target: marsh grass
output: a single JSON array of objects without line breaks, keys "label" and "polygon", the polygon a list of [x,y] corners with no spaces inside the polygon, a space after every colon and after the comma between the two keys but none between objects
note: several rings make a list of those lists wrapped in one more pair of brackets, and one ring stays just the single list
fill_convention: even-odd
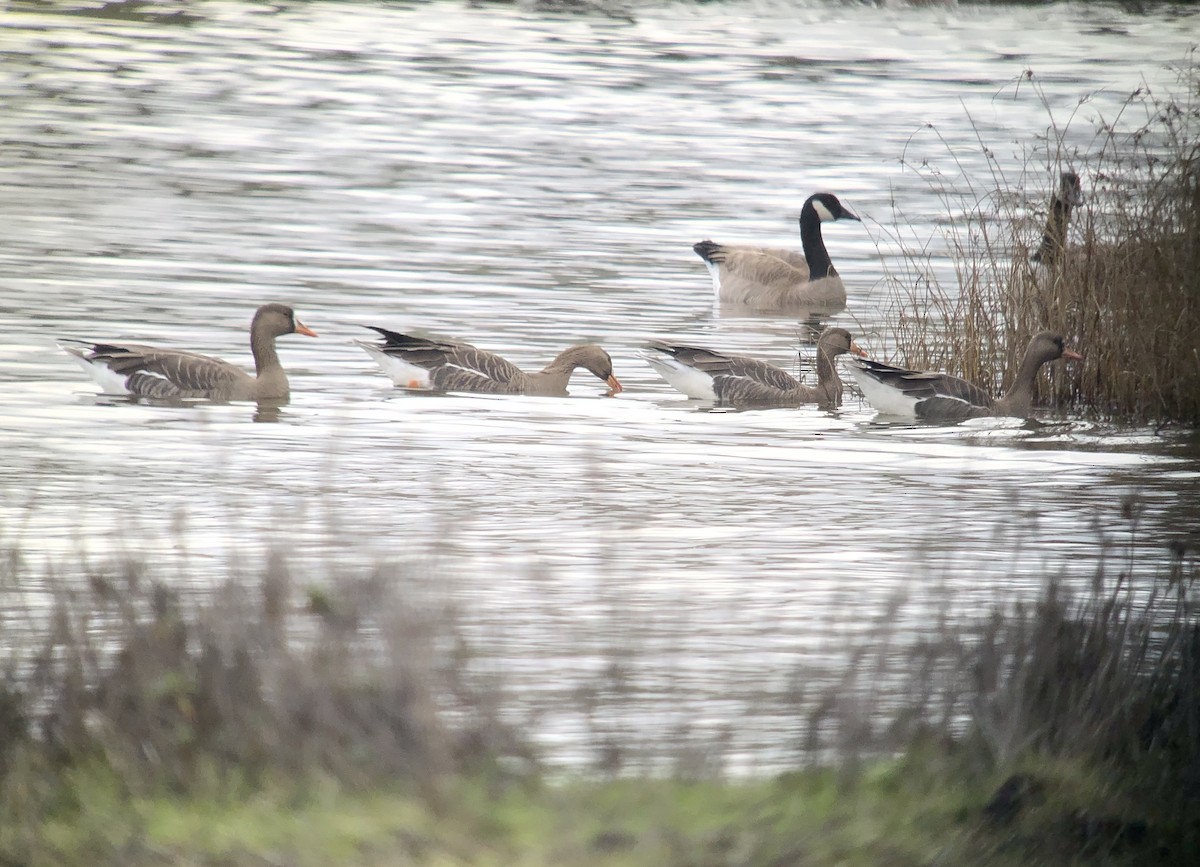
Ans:
[{"label": "marsh grass", "polygon": [[[847,646],[842,672],[823,687],[797,694],[796,710],[805,733],[799,760],[812,759],[851,780],[860,780],[885,756],[903,756],[902,762],[940,762],[951,779],[995,780],[985,804],[974,814],[989,832],[959,852],[967,858],[994,847],[1029,858],[1028,863],[1068,863],[1087,854],[1188,863],[1200,849],[1200,562],[1194,549],[1172,542],[1163,558],[1148,557],[1140,538],[1138,498],[1130,496],[1118,505],[1128,534],[1110,537],[1089,586],[1082,586],[1047,568],[1044,589],[1032,597],[997,599],[968,616],[899,595],[880,610],[859,639]],[[898,625],[923,618],[924,628],[910,633]],[[804,682],[805,667],[799,663],[795,680]]]},{"label": "marsh grass", "polygon": [[[632,863],[743,863],[957,863],[985,851],[981,863],[1067,863],[1099,851],[1112,863],[1137,863],[1150,850],[1161,863],[1190,863],[1181,853],[1200,845],[1200,622],[1196,552],[1179,545],[1164,559],[1139,545],[1137,500],[1120,503],[1129,538],[1114,540],[1090,587],[1070,589],[1050,570],[1044,593],[1018,601],[1000,600],[969,615],[934,609],[923,622],[897,597],[866,620],[856,611],[853,637],[840,645],[841,671],[797,657],[791,711],[797,721],[796,773],[734,780],[723,774],[728,740],[681,725],[677,716],[625,713],[614,705],[637,700],[626,680],[647,649],[616,641],[633,631],[614,597],[611,631],[592,685],[556,698],[590,720],[596,763],[550,781],[536,760],[538,731],[512,729],[522,698],[478,660],[490,652],[438,589],[445,579],[434,562],[386,563],[356,571],[331,561],[303,579],[281,550],[269,547],[215,588],[159,581],[154,564],[131,558],[33,577],[19,554],[5,557],[0,592],[5,614],[0,677],[0,858],[10,863],[168,863],[196,851],[195,863],[260,863],[258,846],[284,846],[286,863],[384,863],[411,850],[473,862],[600,863],[615,850]],[[218,817],[234,842],[207,839],[199,816]],[[669,762],[645,754],[656,743]]]},{"label": "marsh grass", "polygon": [[[1162,97],[1142,86],[1131,94],[1116,118],[1097,118],[1088,143],[1071,145],[1084,122],[1078,109],[1064,120],[1056,119],[1031,72],[1013,87],[1040,100],[1049,118],[1047,135],[1029,145],[1023,166],[1008,170],[979,133],[979,146],[986,158],[987,174],[970,173],[943,139],[948,165],[940,167],[902,155],[904,169],[919,174],[945,205],[943,241],[912,238],[898,224],[894,234],[902,253],[886,277],[888,305],[895,325],[890,336],[900,363],[913,368],[944,370],[998,390],[1010,381],[1031,335],[1046,328],[1063,334],[1087,359],[1078,369],[1055,366],[1043,387],[1044,402],[1132,420],[1200,423],[1200,64],[1192,54],[1179,70],[1175,91]],[[1082,175],[1085,202],[1072,213],[1064,254],[1051,263],[1031,262],[1047,221],[1048,204],[1061,172],[1070,169]],[[944,247],[953,265],[954,285],[942,286],[930,250]],[[924,127],[914,137],[938,136],[936,128]]]},{"label": "marsh grass", "polygon": [[52,574],[41,580],[50,591],[48,608],[22,600],[21,589],[29,575],[11,571],[2,578],[7,623],[0,694],[0,773],[31,759],[50,773],[98,761],[113,769],[130,789],[187,791],[220,777],[244,782],[316,772],[363,784],[401,779],[432,789],[438,777],[505,752],[506,726],[489,716],[488,686],[467,680],[453,608],[423,594],[424,582],[402,567],[385,563],[363,574],[348,574],[332,564],[325,580],[297,587],[285,555],[273,550],[253,573],[237,570],[220,586],[188,594],[156,578],[148,563],[128,561],[67,576]]}]

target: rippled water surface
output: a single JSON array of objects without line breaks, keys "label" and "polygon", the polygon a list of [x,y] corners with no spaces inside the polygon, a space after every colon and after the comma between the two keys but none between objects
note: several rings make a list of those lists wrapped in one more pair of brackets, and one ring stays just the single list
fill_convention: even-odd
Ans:
[{"label": "rippled water surface", "polygon": [[[498,666],[531,696],[566,694],[618,644],[640,650],[628,677],[664,733],[679,725],[732,729],[745,762],[783,747],[770,713],[745,716],[783,692],[797,660],[819,660],[897,593],[909,599],[899,621],[919,633],[924,612],[946,604],[963,611],[1040,586],[1049,573],[1086,581],[1109,544],[1131,539],[1119,503],[1136,493],[1143,512],[1133,544],[1152,552],[1200,532],[1197,448],[1176,438],[1052,417],[1044,425],[986,421],[947,429],[882,424],[851,394],[842,410],[717,411],[672,392],[635,354],[649,336],[677,336],[760,357],[811,374],[812,349],[796,316],[739,316],[713,306],[710,280],[690,244],[705,237],[798,246],[797,212],[810,191],[835,190],[865,221],[827,226],[824,237],[849,290],[848,310],[831,318],[879,352],[892,314],[884,278],[899,233],[933,241],[934,266],[953,279],[936,243],[946,205],[908,164],[960,169],[986,188],[993,183],[981,140],[1012,183],[1040,201],[1048,184],[1035,149],[1050,120],[1075,116],[1066,140],[1087,152],[1095,118],[1110,117],[1139,85],[1165,86],[1200,30],[1200,14],[1164,6],[1141,16],[1094,4],[919,8],[811,3],[633,4],[631,15],[549,14],[518,4],[207,3],[93,7],[12,3],[0,15],[0,327],[0,537],[38,563],[126,553],[185,564],[195,580],[280,539],[302,564],[435,556],[470,622],[490,637]],[[322,338],[279,341],[294,393],[288,406],[144,406],[103,398],[55,343],[61,337],[124,339],[192,349],[250,365],[245,331],[252,309],[266,300],[287,301]],[[613,400],[582,371],[565,399],[401,394],[352,343],[363,322],[469,340],[535,369],[571,342],[599,341],[611,352],[626,392]],[[545,736],[571,756],[582,724],[549,716]]]}]

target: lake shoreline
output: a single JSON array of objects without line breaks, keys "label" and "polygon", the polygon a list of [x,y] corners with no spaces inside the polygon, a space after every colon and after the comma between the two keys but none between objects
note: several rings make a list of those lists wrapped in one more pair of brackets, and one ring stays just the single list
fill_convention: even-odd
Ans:
[{"label": "lake shoreline", "polygon": [[646,778],[548,784],[481,773],[439,782],[435,799],[399,787],[347,788],[323,777],[251,788],[213,786],[208,794],[133,795],[100,769],[78,771],[62,797],[79,805],[28,829],[39,843],[26,847],[3,846],[10,863],[72,865],[222,864],[230,867],[405,864],[546,865],[774,865],[919,865],[966,862],[997,867],[1083,863],[1098,865],[1189,864],[1196,829],[1185,830],[1112,780],[1079,764],[1029,762],[1030,771],[1006,776],[969,773],[968,764],[938,749],[916,748],[897,760],[873,763],[857,770],[811,769],[757,781],[683,781]]},{"label": "lake shoreline", "polygon": [[414,863],[845,864],[997,864],[1186,864],[1200,843],[1200,777],[1197,552],[1180,543],[1170,569],[1135,582],[1136,548],[1112,576],[1098,575],[1090,591],[1068,591],[1050,575],[1037,601],[995,606],[971,624],[944,622],[909,644],[888,630],[853,639],[840,680],[797,684],[793,715],[779,736],[796,742],[791,771],[732,775],[720,742],[695,739],[660,714],[618,722],[623,672],[637,657],[633,647],[558,705],[593,719],[588,761],[566,770],[544,761],[536,726],[543,713],[507,682],[516,675],[490,667],[486,636],[470,635],[419,579],[382,564],[370,575],[339,574],[320,585],[297,582],[279,552],[243,576],[196,599],[159,580],[146,562],[86,570],[83,582],[59,582],[53,609],[30,608],[19,592],[27,577],[19,556],[8,557],[0,583],[10,627],[0,688],[0,861],[24,864],[383,864],[403,855]]}]

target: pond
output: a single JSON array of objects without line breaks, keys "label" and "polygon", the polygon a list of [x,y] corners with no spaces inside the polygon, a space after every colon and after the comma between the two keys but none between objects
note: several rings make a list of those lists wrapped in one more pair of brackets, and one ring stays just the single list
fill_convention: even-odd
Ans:
[{"label": "pond", "polygon": [[[1085,584],[1114,547],[1154,562],[1170,542],[1200,537],[1200,449],[1194,439],[1058,416],[942,427],[884,423],[851,391],[840,409],[717,410],[672,391],[636,354],[649,337],[674,337],[751,355],[812,376],[808,325],[793,315],[740,315],[714,305],[710,277],[690,246],[703,238],[798,247],[798,208],[811,191],[833,190],[864,219],[826,225],[825,241],[848,289],[847,309],[825,318],[886,355],[897,239],[929,243],[933,267],[954,286],[942,231],[947,208],[918,167],[946,171],[988,189],[994,170],[1041,203],[1054,177],[1039,145],[1054,117],[1085,154],[1098,118],[1112,119],[1137,87],[1168,88],[1200,29],[1200,11],[1166,5],[1138,15],[1109,5],[885,5],[740,1],[634,4],[621,14],[496,3],[10,3],[1,19],[0,325],[0,540],[34,564],[71,565],[120,555],[146,559],[198,586],[274,544],[288,549],[299,569],[431,561],[518,696],[547,705],[540,732],[553,756],[577,761],[594,732],[560,701],[625,647],[629,714],[615,725],[667,742],[682,728],[735,732],[730,754],[740,767],[772,763],[786,747],[779,719],[796,665],[831,666],[840,646],[899,599],[898,627],[918,635],[933,610],[969,612],[1037,590],[1050,575]],[[187,348],[250,366],[246,330],[255,306],[285,301],[321,338],[283,337],[278,345],[293,388],[287,405],[146,406],[103,397],[56,343],[61,338],[119,339]],[[625,393],[606,399],[603,384],[578,372],[566,398],[414,395],[397,390],[355,344],[365,323],[470,341],[535,370],[571,343],[597,341],[610,351]],[[1141,510],[1135,533],[1120,508],[1131,497]]]}]

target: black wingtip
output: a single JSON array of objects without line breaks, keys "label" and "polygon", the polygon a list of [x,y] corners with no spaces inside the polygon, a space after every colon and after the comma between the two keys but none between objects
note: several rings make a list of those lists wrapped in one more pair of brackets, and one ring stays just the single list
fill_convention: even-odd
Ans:
[{"label": "black wingtip", "polygon": [[383,337],[387,344],[396,344],[405,342],[407,339],[406,335],[377,326],[364,324],[360,326],[374,331]]},{"label": "black wingtip", "polygon": [[719,255],[721,251],[721,245],[711,240],[703,240],[693,245],[694,252],[707,262],[712,262],[719,261]]}]

